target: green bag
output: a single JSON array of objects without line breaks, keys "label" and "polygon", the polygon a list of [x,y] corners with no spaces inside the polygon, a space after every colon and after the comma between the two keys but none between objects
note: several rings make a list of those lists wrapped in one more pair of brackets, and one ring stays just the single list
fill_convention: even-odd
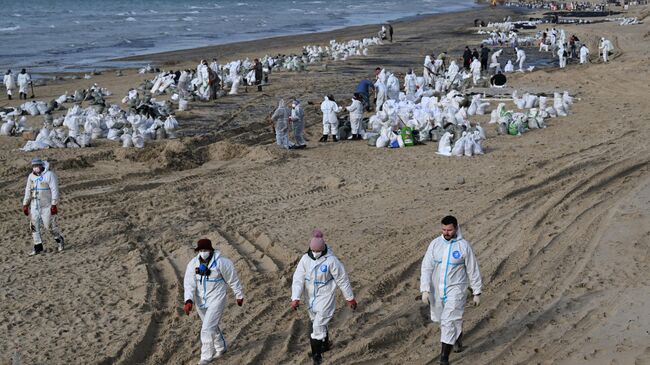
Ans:
[{"label": "green bag", "polygon": [[414,141],[412,133],[412,129],[409,127],[405,127],[400,130],[400,133],[405,146],[414,146]]},{"label": "green bag", "polygon": [[518,124],[514,122],[510,122],[508,126],[508,134],[513,135],[518,135],[519,131],[517,125]]}]

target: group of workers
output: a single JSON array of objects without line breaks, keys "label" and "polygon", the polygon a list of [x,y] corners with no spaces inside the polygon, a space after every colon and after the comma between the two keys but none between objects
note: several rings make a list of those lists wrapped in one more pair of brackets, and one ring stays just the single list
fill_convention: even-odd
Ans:
[{"label": "group of workers", "polygon": [[[441,234],[430,243],[424,255],[421,267],[420,289],[423,304],[429,306],[431,321],[439,324],[441,333],[441,352],[439,360],[440,365],[450,365],[449,358],[452,348],[457,352],[463,351],[463,316],[469,287],[471,291],[473,305],[478,306],[481,301],[482,281],[477,259],[469,242],[463,238],[457,219],[452,216],[445,216],[441,222]],[[295,312],[303,302],[312,324],[309,336],[313,365],[323,363],[323,354],[330,350],[331,345],[328,327],[336,309],[336,288],[338,287],[349,307],[355,311],[358,305],[345,267],[327,243],[321,230],[315,229],[306,252],[299,260],[293,275],[290,306]],[[228,286],[233,291],[238,307],[244,304],[244,296],[241,282],[232,262],[212,246],[210,239],[199,239],[195,248],[197,254],[187,265],[184,280],[184,311],[188,316],[195,307],[202,322],[200,334],[201,350],[199,365],[206,365],[226,352],[227,348],[224,335],[219,325],[227,301],[226,294]]]},{"label": "group of workers", "polygon": [[28,88],[31,84],[31,77],[29,73],[23,68],[20,72],[16,78],[10,69],[5,74],[3,78],[3,82],[6,89],[8,100],[12,100],[13,93],[17,85],[19,90],[19,100],[27,100]]},{"label": "group of workers", "polygon": [[[462,351],[462,318],[467,296],[467,289],[471,288],[474,305],[479,305],[482,285],[478,263],[471,246],[463,237],[457,219],[452,216],[445,216],[441,222],[441,235],[430,242],[423,259],[421,269],[420,288],[423,303],[430,307],[431,320],[441,326],[441,346],[440,365],[448,365],[450,352],[455,346],[457,351]],[[199,239],[194,249],[197,255],[188,262],[184,277],[183,311],[189,316],[195,308],[202,322],[200,332],[201,352],[199,365],[207,365],[227,351],[227,344],[220,324],[227,302],[227,288],[233,291],[237,305],[241,307],[244,303],[244,291],[236,269],[231,261],[215,248],[209,238]],[[312,324],[309,336],[313,363],[322,364],[323,354],[331,348],[328,327],[336,308],[336,287],[340,289],[349,307],[355,311],[358,304],[352,289],[345,267],[325,240],[322,230],[316,229],[312,234],[306,253],[300,258],[293,275],[289,307],[296,311],[303,302]],[[34,157],[31,162],[32,170],[28,177],[23,202],[23,213],[29,216],[34,245],[30,256],[44,253],[42,234],[43,230],[51,231],[59,252],[64,251],[64,238],[56,222],[59,198],[58,179],[55,173],[50,170],[48,162]]]}]

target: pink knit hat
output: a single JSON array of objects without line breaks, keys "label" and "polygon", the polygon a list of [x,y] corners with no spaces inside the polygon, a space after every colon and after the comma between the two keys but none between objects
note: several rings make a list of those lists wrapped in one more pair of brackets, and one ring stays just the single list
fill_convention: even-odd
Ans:
[{"label": "pink knit hat", "polygon": [[312,236],[309,247],[310,247],[311,251],[320,252],[324,250],[325,248],[325,242],[323,238],[323,234],[321,230],[317,229],[315,229],[312,234]]}]

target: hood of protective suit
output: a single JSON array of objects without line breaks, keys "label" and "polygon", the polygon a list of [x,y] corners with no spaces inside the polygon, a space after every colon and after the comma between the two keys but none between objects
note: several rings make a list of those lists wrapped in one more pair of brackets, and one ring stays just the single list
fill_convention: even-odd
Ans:
[{"label": "hood of protective suit", "polygon": [[[325,245],[325,248],[318,259],[328,256],[333,254],[333,251],[328,247],[330,246]],[[311,249],[308,249],[307,254],[312,260],[317,260],[317,258],[315,258]]]},{"label": "hood of protective suit", "polygon": [[[461,226],[459,223],[457,229],[456,233],[456,237],[453,239],[457,240],[461,240],[464,239],[461,228]],[[444,240],[448,242],[444,237],[445,236],[441,234],[440,237]]]},{"label": "hood of protective suit", "polygon": [[278,103],[278,108],[285,108],[285,103],[284,99],[280,99]]}]

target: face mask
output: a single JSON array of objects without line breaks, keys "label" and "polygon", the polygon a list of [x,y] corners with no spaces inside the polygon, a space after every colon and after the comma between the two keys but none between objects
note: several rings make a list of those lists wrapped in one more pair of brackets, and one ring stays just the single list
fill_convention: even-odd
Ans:
[{"label": "face mask", "polygon": [[212,252],[206,251],[202,251],[198,253],[203,260],[207,260],[209,257],[211,253]]},{"label": "face mask", "polygon": [[313,252],[312,250],[312,254],[314,258],[318,259],[320,256],[321,258],[322,252]]}]

